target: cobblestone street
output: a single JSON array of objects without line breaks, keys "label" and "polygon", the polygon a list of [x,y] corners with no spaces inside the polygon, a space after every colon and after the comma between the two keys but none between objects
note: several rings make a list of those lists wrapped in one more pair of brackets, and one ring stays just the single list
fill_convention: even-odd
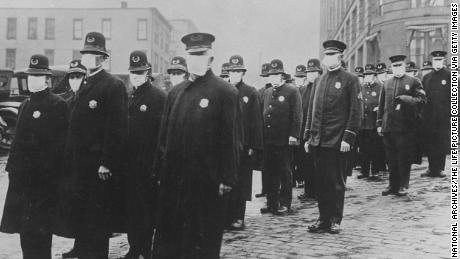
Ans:
[{"label": "cobblestone street", "polygon": [[[222,258],[381,258],[450,258],[450,216],[449,209],[450,199],[449,178],[439,179],[420,178],[420,174],[426,170],[427,162],[425,161],[421,166],[413,165],[410,193],[409,197],[381,196],[381,191],[387,184],[387,174],[383,181],[356,180],[359,173],[355,171],[353,176],[348,181],[345,203],[345,210],[341,233],[337,235],[325,234],[312,234],[307,232],[307,226],[313,223],[318,215],[317,207],[315,202],[300,203],[297,199],[301,189],[294,189],[293,213],[285,217],[261,215],[258,210],[263,206],[265,199],[253,199],[248,205],[245,231],[225,233],[222,248]],[[0,234],[0,258],[16,259],[21,257],[18,235]],[[111,239],[110,258],[117,258],[126,253],[128,247],[124,234]],[[53,241],[53,258],[61,258],[61,254],[72,246],[73,240],[55,237]],[[0,207],[3,208],[8,182],[7,174],[0,172]],[[260,173],[255,172],[253,193],[260,191]]]}]

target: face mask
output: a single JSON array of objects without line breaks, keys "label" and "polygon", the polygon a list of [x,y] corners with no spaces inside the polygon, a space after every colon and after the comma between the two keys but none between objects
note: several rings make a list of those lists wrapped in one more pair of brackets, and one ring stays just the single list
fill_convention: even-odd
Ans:
[{"label": "face mask", "polygon": [[131,84],[135,87],[138,87],[145,83],[147,80],[146,74],[145,73],[141,74],[138,74],[130,73],[129,76]]},{"label": "face mask", "polygon": [[362,77],[358,77],[360,85],[361,84],[362,85],[364,81],[364,78]]},{"label": "face mask", "polygon": [[381,73],[383,74],[378,74],[377,76],[378,80],[382,82],[386,81],[387,77],[387,74],[385,73]]},{"label": "face mask", "polygon": [[364,80],[365,83],[369,83],[369,84],[374,82],[374,75],[365,75]]},{"label": "face mask", "polygon": [[269,83],[273,86],[276,87],[280,85],[282,80],[282,76],[281,74],[278,74],[274,75],[269,75],[268,78]]},{"label": "face mask", "polygon": [[401,77],[405,74],[405,67],[401,65],[402,66],[392,67],[393,76],[396,77],[400,78]]},{"label": "face mask", "polygon": [[46,76],[35,76],[29,75],[27,78],[28,88],[31,93],[35,93],[43,90],[47,88],[48,87],[46,81]]},{"label": "face mask", "polygon": [[243,76],[243,72],[236,72],[230,71],[229,74],[229,82],[232,84],[236,84],[240,82],[241,82]]},{"label": "face mask", "polygon": [[170,81],[173,86],[177,85],[182,82],[185,80],[183,79],[185,79],[183,74],[179,74],[181,75],[170,75]]},{"label": "face mask", "polygon": [[189,73],[194,74],[198,76],[202,76],[205,75],[208,69],[209,59],[209,55],[190,55],[190,53],[187,57],[187,65]]},{"label": "face mask", "polygon": [[305,79],[306,78],[300,77],[295,77],[295,82],[297,86],[300,86],[304,85]]},{"label": "face mask", "polygon": [[81,64],[87,68],[88,69],[93,70],[101,66],[103,64],[97,64],[96,59],[97,59],[97,55],[87,53],[82,55]]},{"label": "face mask", "polygon": [[72,79],[69,79],[69,84],[73,92],[76,93],[79,89],[83,80],[83,78],[76,78]]},{"label": "face mask", "polygon": [[334,68],[340,65],[340,62],[338,58],[338,54],[334,54],[332,55],[325,55],[322,62],[325,66],[331,69],[332,68]]},{"label": "face mask", "polygon": [[307,82],[312,83],[313,83],[315,79],[319,76],[319,72],[307,72],[306,79]]},{"label": "face mask", "polygon": [[432,65],[433,67],[436,71],[440,70],[443,66],[443,60],[433,60]]},{"label": "face mask", "polygon": [[264,85],[266,85],[270,83],[269,78],[267,77],[262,77],[263,79]]}]

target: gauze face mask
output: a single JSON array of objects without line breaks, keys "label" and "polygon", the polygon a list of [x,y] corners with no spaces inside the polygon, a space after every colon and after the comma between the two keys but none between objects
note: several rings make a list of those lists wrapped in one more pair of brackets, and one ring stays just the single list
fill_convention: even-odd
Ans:
[{"label": "gauze face mask", "polygon": [[380,73],[382,74],[377,74],[377,76],[378,80],[382,82],[386,81],[387,77],[387,74],[385,73]]},{"label": "gauze face mask", "polygon": [[83,79],[83,77],[72,77],[74,78],[69,78],[69,84],[73,92],[76,93],[78,91],[81,86]]},{"label": "gauze face mask", "polygon": [[358,77],[360,85],[361,84],[362,85],[364,81],[364,78],[362,77]]},{"label": "gauze face mask", "polygon": [[168,75],[170,76],[170,81],[173,86],[177,85],[185,80],[184,75],[185,74],[177,74],[173,75],[172,74]]},{"label": "gauze face mask", "polygon": [[443,66],[443,61],[442,59],[440,60],[433,60],[432,63],[433,68],[437,71],[441,69]]},{"label": "gauze face mask", "polygon": [[309,83],[313,83],[316,78],[318,78],[319,74],[319,72],[307,72],[306,77],[306,81]]},{"label": "gauze face mask", "polygon": [[129,76],[131,84],[135,87],[138,87],[145,83],[147,80],[146,72],[145,72],[141,74],[130,73]]},{"label": "gauze face mask", "polygon": [[229,71],[229,81],[230,83],[235,85],[242,81],[243,76],[243,72],[237,71]]},{"label": "gauze face mask", "polygon": [[369,75],[365,75],[364,78],[364,83],[370,84],[374,82],[374,75],[370,74]]},{"label": "gauze face mask", "polygon": [[338,52],[337,54],[327,55],[324,56],[322,63],[327,67],[330,69],[335,68],[339,66],[340,66],[340,61],[338,57],[340,55]]},{"label": "gauze face mask", "polygon": [[86,53],[82,55],[81,64],[87,68],[87,69],[92,70],[93,70],[101,66],[103,64],[97,64],[97,59],[98,55],[90,54],[91,53]]},{"label": "gauze face mask", "polygon": [[43,90],[47,88],[46,76],[41,76],[28,75],[27,79],[28,87],[28,88],[31,93],[35,93]]},{"label": "gauze face mask", "polygon": [[301,86],[304,85],[305,79],[305,77],[295,77],[295,83],[297,86]]},{"label": "gauze face mask", "polygon": [[401,77],[405,74],[405,66],[401,65],[399,66],[392,66],[392,68],[393,76],[396,77],[400,78]]},{"label": "gauze face mask", "polygon": [[199,76],[201,76],[205,75],[208,69],[210,56],[208,55],[194,55],[188,54],[187,57],[187,66],[189,73]]},{"label": "gauze face mask", "polygon": [[277,74],[273,75],[269,75],[268,78],[269,83],[274,87],[280,86],[282,81],[282,74]]}]

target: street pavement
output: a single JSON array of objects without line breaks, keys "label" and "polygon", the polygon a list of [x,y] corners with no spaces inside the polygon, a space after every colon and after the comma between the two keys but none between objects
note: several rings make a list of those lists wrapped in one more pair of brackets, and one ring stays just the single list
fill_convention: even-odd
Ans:
[{"label": "street pavement", "polygon": [[[382,181],[359,180],[355,178],[360,172],[354,171],[353,176],[348,178],[342,231],[339,235],[327,234],[314,234],[307,232],[307,226],[313,223],[319,215],[316,202],[299,202],[296,197],[301,193],[301,189],[293,189],[293,211],[290,215],[284,216],[261,215],[258,210],[264,205],[265,199],[259,198],[247,203],[246,230],[237,232],[225,232],[221,255],[222,258],[288,258],[292,259],[305,258],[450,258],[450,189],[449,178],[421,178],[420,174],[426,170],[427,164],[425,159],[421,165],[413,165],[411,176],[410,196],[405,197],[381,196],[381,192],[387,185],[389,175],[385,174]],[[19,236],[0,233],[0,258],[11,259],[21,258]],[[127,253],[128,247],[125,235],[119,235],[111,239],[110,258],[117,258]],[[69,239],[53,237],[53,258],[61,258],[62,253],[72,247],[73,241]],[[8,185],[8,178],[4,170],[4,161],[0,163],[0,209],[3,205]],[[260,172],[255,171],[253,193],[260,192]]]}]

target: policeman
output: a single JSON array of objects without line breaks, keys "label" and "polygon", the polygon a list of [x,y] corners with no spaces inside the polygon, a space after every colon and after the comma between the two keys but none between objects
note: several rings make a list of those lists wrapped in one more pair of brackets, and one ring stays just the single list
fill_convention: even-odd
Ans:
[{"label": "policeman", "polygon": [[229,63],[226,63],[222,64],[220,77],[226,81],[228,82],[229,80],[229,74],[228,69],[230,65]]},{"label": "policeman", "polygon": [[236,183],[237,177],[239,135],[237,118],[239,103],[237,89],[213,74],[211,67],[213,59],[212,47],[215,37],[207,33],[194,33],[183,36],[182,41],[186,46],[188,70],[190,74],[189,79],[176,86],[168,95],[159,138],[160,142],[156,157],[155,168],[160,168],[160,188],[158,224],[154,240],[154,258],[219,258],[225,218],[226,195]]},{"label": "policeman", "polygon": [[253,87],[246,84],[243,79],[247,70],[244,64],[243,58],[239,55],[234,55],[230,57],[228,70],[230,83],[235,86],[238,91],[238,96],[241,109],[241,116],[240,121],[242,128],[242,143],[243,149],[239,156],[238,179],[237,184],[230,193],[230,204],[228,212],[230,219],[230,228],[236,230],[240,230],[244,228],[244,219],[246,207],[246,201],[251,200],[252,192],[252,172],[255,153],[261,153],[263,148],[262,117],[260,98],[257,90]]},{"label": "policeman", "polygon": [[362,87],[362,91],[364,106],[364,114],[359,135],[360,141],[360,152],[362,156],[362,164],[361,175],[358,176],[359,179],[370,177],[377,177],[379,172],[383,167],[384,159],[383,161],[384,153],[383,143],[377,132],[376,121],[377,113],[379,102],[380,93],[382,86],[381,82],[377,80],[375,67],[372,63],[365,66],[364,77],[364,84]]},{"label": "policeman", "polygon": [[[129,132],[125,155],[126,167],[125,171],[126,177],[126,204],[128,220],[127,228],[128,240],[130,246],[129,253],[124,257],[128,259],[141,257],[146,258],[150,257],[154,226],[153,222],[155,209],[157,186],[152,184],[151,177],[155,149],[158,143],[159,128],[161,123],[161,117],[166,98],[166,92],[156,87],[153,87],[149,79],[149,71],[151,67],[147,61],[146,54],[142,51],[133,51],[129,57],[129,75],[130,81],[133,86],[133,92],[129,99]],[[175,66],[181,62],[173,62]],[[168,68],[168,73],[171,73]],[[175,67],[172,69],[179,69]]]},{"label": "policeman", "polygon": [[291,84],[287,84],[284,79],[285,74],[282,61],[277,59],[273,59],[270,64],[270,68],[268,73],[270,82],[273,87],[268,89],[264,92],[263,101],[264,107],[263,111],[264,133],[264,172],[269,177],[268,182],[267,207],[261,208],[261,213],[271,213],[281,215],[287,213],[290,209],[292,198],[292,147],[299,144],[302,116],[301,96],[298,88]]},{"label": "policeman", "polygon": [[[308,110],[312,103],[312,94],[314,91],[315,83],[319,77],[322,73],[320,62],[318,59],[313,58],[308,60],[306,70],[306,85],[300,87],[303,114],[301,132],[303,134],[307,120]],[[303,174],[304,182],[304,193],[298,196],[301,201],[308,201],[316,199],[317,195],[316,190],[315,174],[313,157],[311,153],[306,153],[304,147],[306,141],[302,139],[301,144],[301,151],[299,161],[299,171]]]},{"label": "policeman", "polygon": [[409,61],[406,64],[406,73],[408,76],[415,77],[417,76],[418,70],[416,66],[415,62]]},{"label": "policeman", "polygon": [[55,213],[58,205],[58,180],[62,171],[61,162],[63,158],[63,153],[68,120],[66,102],[58,96],[50,92],[51,80],[52,75],[47,57],[40,55],[33,55],[29,61],[29,67],[26,71],[27,77],[27,86],[31,96],[23,101],[19,109],[19,115],[17,123],[16,134],[9,155],[5,171],[8,172],[9,183],[0,227],[0,231],[6,233],[19,233],[23,258],[28,259],[38,258],[51,259],[52,235],[55,229],[57,220]]},{"label": "policeman", "polygon": [[444,66],[446,53],[445,51],[434,51],[431,53],[432,57],[433,71],[426,75],[423,79],[422,84],[426,93],[427,99],[427,103],[424,108],[422,115],[422,134],[425,145],[425,152],[428,156],[429,168],[422,176],[437,177],[445,177],[444,171],[446,155],[449,153],[450,133],[450,107],[451,85],[451,72]]},{"label": "policeman", "polygon": [[422,80],[424,76],[434,70],[432,66],[432,62],[429,60],[423,62],[423,67],[421,68],[422,78]]},{"label": "policeman", "polygon": [[386,81],[382,89],[379,104],[377,118],[377,130],[379,135],[383,136],[383,140],[390,173],[389,185],[382,193],[383,197],[389,194],[395,194],[399,196],[407,195],[408,191],[412,156],[415,151],[415,138],[417,127],[417,115],[419,106],[426,102],[426,96],[419,80],[411,76],[405,74],[406,69],[404,61],[406,57],[405,55],[396,55],[390,57],[391,65],[394,77]]},{"label": "policeman", "polygon": [[362,67],[355,67],[355,74],[358,78],[361,86],[362,84],[363,86],[364,78],[364,68]]},{"label": "policeman", "polygon": [[346,174],[349,159],[347,155],[352,148],[360,125],[361,111],[360,103],[358,99],[360,85],[357,76],[343,70],[340,63],[343,58],[343,52],[346,48],[346,44],[336,40],[328,40],[323,43],[324,55],[323,63],[327,68],[327,72],[320,77],[315,85],[314,100],[308,113],[304,139],[308,140],[305,145],[305,151],[313,153],[315,162],[315,170],[318,176],[318,196],[319,218],[315,224],[309,226],[309,231],[316,233],[328,232],[336,234],[340,232],[340,225],[343,215],[345,184],[344,178]]},{"label": "policeman", "polygon": [[[261,71],[260,76],[263,80],[263,87],[262,87],[258,89],[261,107],[261,112],[263,112],[263,100],[264,92],[265,90],[273,86],[269,83],[268,78],[268,73],[270,65],[270,63],[264,63],[261,68]],[[263,171],[263,155],[262,153],[262,157],[258,157],[258,162],[260,163],[262,182],[262,189],[260,193],[254,195],[257,199],[258,198],[266,196],[268,188],[267,183],[268,176],[267,178],[266,175]]]},{"label": "policeman", "polygon": [[78,92],[70,118],[69,131],[66,142],[66,163],[67,179],[72,182],[69,192],[72,198],[68,203],[72,211],[69,221],[69,227],[81,249],[70,253],[77,252],[77,257],[86,258],[107,258],[108,254],[109,240],[112,231],[120,231],[118,223],[120,222],[118,211],[124,202],[116,199],[122,197],[118,190],[120,186],[115,185],[121,174],[123,144],[127,139],[128,120],[127,99],[126,88],[122,81],[103,70],[103,64],[109,57],[105,44],[105,37],[99,32],[90,32],[85,36],[84,46],[82,50],[82,63],[88,70],[87,82]]},{"label": "policeman", "polygon": [[[293,147],[294,154],[293,158],[293,181],[294,187],[304,188],[304,175],[302,170],[301,172],[301,166],[300,164],[303,159],[305,155],[305,150],[304,152],[303,146],[300,145],[298,146]],[[307,69],[305,65],[297,65],[294,77],[294,82],[297,87],[299,87],[299,92],[301,88],[305,86],[306,82],[306,69]],[[302,106],[304,102],[302,100]]]},{"label": "policeman", "polygon": [[376,71],[378,82],[379,80],[382,85],[387,79],[387,67],[385,63],[378,63],[376,67]]},{"label": "policeman", "polygon": [[172,58],[169,66],[167,70],[167,72],[169,75],[172,86],[178,85],[180,83],[186,80],[186,79],[188,75],[187,64],[185,58],[178,56]]},{"label": "policeman", "polygon": [[66,75],[53,92],[60,95],[67,103],[69,107],[74,105],[72,104],[76,97],[76,93],[85,82],[86,74],[86,68],[81,64],[81,60],[76,59],[71,61],[69,65],[69,69]]}]

